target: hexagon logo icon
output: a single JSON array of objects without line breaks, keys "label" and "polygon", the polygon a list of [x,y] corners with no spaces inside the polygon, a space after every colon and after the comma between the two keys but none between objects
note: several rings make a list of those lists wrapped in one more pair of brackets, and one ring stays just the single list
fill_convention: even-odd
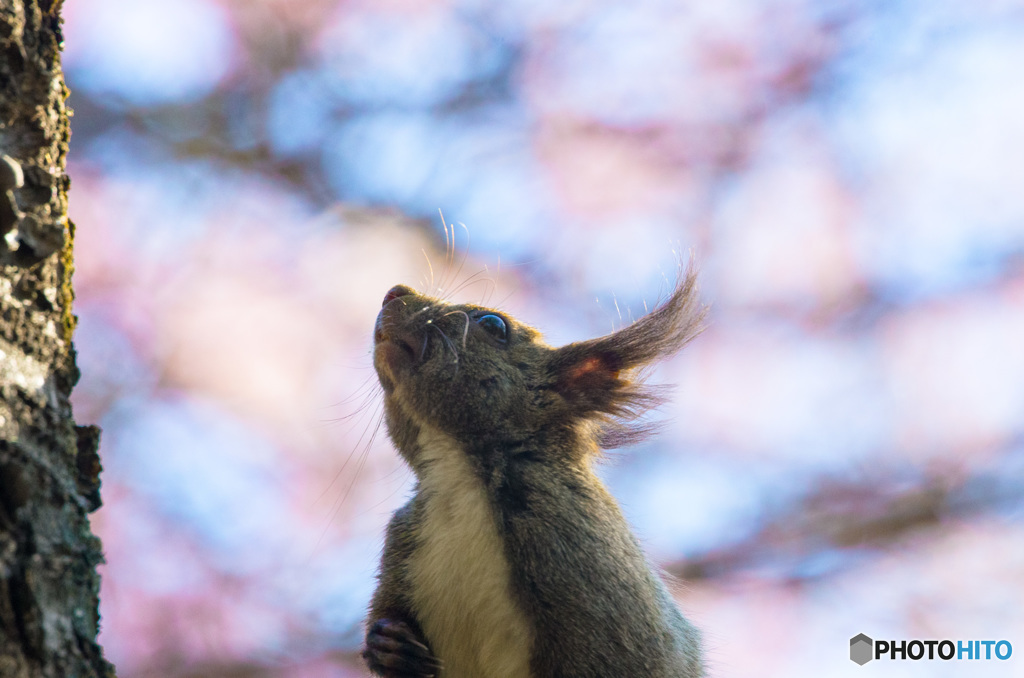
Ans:
[{"label": "hexagon logo icon", "polygon": [[850,639],[850,659],[856,663],[862,666],[873,659],[873,640],[862,633],[855,636]]}]

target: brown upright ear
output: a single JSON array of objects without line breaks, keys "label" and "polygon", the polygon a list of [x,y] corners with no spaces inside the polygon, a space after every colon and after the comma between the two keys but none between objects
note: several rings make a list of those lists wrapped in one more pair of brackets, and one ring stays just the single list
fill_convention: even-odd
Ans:
[{"label": "brown upright ear", "polygon": [[554,351],[549,362],[549,372],[554,377],[555,387],[577,416],[602,415],[631,419],[658,404],[661,400],[655,392],[636,378],[636,371],[678,350],[703,329],[702,322],[706,309],[699,303],[696,284],[696,272],[692,262],[680,279],[671,297],[653,311],[625,328],[603,337],[567,345]]},{"label": "brown upright ear", "polygon": [[621,363],[615,354],[598,352],[593,346],[591,341],[571,344],[556,350],[551,363],[551,370],[555,378],[555,388],[570,405],[571,410],[578,415],[608,411],[614,395],[629,383],[620,377]]}]

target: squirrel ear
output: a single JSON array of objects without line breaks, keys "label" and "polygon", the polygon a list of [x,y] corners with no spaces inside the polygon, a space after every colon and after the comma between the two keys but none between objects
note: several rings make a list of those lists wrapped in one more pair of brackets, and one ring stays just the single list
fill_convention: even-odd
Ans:
[{"label": "squirrel ear", "polygon": [[692,264],[681,277],[671,297],[653,311],[630,325],[603,337],[567,345],[555,351],[549,363],[549,369],[555,380],[555,388],[580,415],[604,413],[617,417],[631,418],[658,404],[660,398],[636,380],[629,378],[628,374],[676,351],[701,331],[705,308],[699,303],[696,285],[696,273]]},{"label": "squirrel ear", "polygon": [[612,354],[607,354],[594,350],[593,342],[577,342],[557,350],[551,364],[555,379],[555,389],[580,413],[606,411],[614,393],[627,383],[619,378],[620,370],[617,358]]}]

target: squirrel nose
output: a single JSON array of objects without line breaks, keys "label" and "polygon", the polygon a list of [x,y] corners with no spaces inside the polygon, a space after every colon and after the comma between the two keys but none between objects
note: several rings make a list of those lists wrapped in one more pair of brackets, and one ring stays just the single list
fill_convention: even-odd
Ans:
[{"label": "squirrel nose", "polygon": [[415,290],[404,285],[396,285],[387,292],[382,303],[382,307],[387,305],[391,301],[400,297],[415,294]]}]

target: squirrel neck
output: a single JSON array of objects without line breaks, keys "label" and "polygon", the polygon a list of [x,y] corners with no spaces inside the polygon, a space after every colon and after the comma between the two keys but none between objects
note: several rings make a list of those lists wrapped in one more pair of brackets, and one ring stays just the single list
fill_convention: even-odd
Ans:
[{"label": "squirrel neck", "polygon": [[470,457],[455,439],[435,429],[424,427],[419,431],[417,512],[420,516],[415,537],[418,547],[409,564],[412,598],[421,624],[428,637],[433,638],[436,652],[445,659],[444,678],[529,678],[533,630],[513,594],[513,579],[504,541],[491,498]]}]

